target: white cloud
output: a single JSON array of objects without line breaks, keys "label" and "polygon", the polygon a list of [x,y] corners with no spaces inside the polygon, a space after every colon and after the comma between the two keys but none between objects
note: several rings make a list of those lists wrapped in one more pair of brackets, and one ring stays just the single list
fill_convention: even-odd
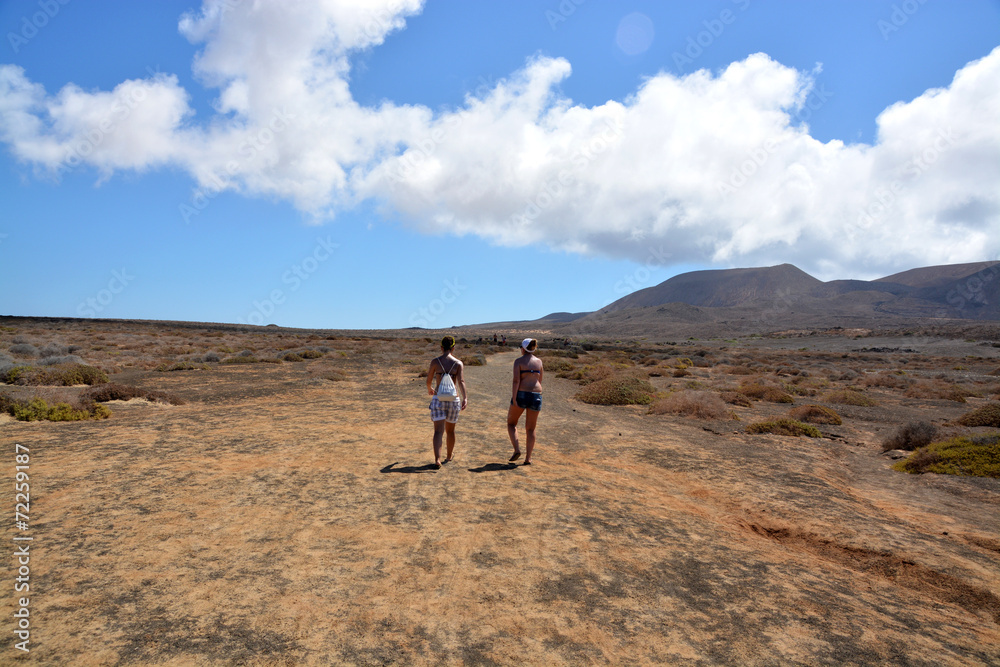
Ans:
[{"label": "white cloud", "polygon": [[502,245],[544,244],[573,251],[647,261],[652,249],[668,251],[677,262],[741,266],[791,261],[820,277],[871,276],[917,265],[978,260],[1000,254],[1000,130],[995,121],[1000,111],[1000,49],[960,70],[950,86],[886,109],[878,119],[878,137],[874,145],[816,141],[797,117],[808,100],[818,98],[813,72],[799,72],[758,53],[715,74],[704,70],[682,77],[661,73],[648,79],[630,98],[592,107],[576,105],[557,91],[572,69],[564,59],[534,57],[518,72],[455,109],[435,112],[421,106],[385,104],[366,108],[352,98],[348,84],[350,54],[375,47],[422,7],[421,0],[254,2],[206,0],[200,11],[180,18],[180,33],[202,48],[193,66],[200,83],[218,91],[213,118],[195,119],[183,90],[172,75],[124,82],[109,92],[87,92],[70,84],[51,96],[15,66],[0,66],[0,137],[23,162],[56,171],[87,163],[106,177],[117,170],[173,165],[187,169],[203,190],[228,189],[286,199],[320,222],[368,197],[396,210],[416,227],[431,232],[478,235]]}]

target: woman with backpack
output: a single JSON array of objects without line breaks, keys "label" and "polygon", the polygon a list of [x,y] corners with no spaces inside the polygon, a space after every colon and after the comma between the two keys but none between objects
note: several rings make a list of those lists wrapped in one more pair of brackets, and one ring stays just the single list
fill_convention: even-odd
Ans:
[{"label": "woman with backpack", "polygon": [[521,356],[513,363],[512,394],[507,421],[508,435],[515,451],[508,461],[513,462],[520,458],[521,452],[517,431],[517,424],[522,414],[527,410],[527,415],[525,419],[526,443],[525,457],[523,465],[531,465],[531,458],[535,442],[535,429],[542,402],[542,387],[543,365],[541,360],[533,354],[537,347],[537,339],[525,339],[521,344]]},{"label": "woman with backpack", "polygon": [[443,462],[440,457],[443,436],[447,435],[445,463],[452,460],[456,437],[455,430],[460,411],[467,407],[467,395],[463,372],[463,363],[451,354],[456,342],[453,336],[448,335],[443,338],[441,344],[442,356],[432,359],[427,375],[427,386],[428,394],[433,396],[429,406],[434,427],[433,443],[434,467],[440,469]]}]

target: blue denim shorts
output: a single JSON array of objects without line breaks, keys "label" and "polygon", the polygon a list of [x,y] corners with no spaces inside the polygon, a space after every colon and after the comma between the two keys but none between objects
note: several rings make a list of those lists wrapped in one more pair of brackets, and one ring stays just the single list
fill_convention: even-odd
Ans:
[{"label": "blue denim shorts", "polygon": [[542,403],[542,394],[539,392],[532,392],[518,391],[516,395],[516,403],[519,408],[536,411],[540,411]]}]

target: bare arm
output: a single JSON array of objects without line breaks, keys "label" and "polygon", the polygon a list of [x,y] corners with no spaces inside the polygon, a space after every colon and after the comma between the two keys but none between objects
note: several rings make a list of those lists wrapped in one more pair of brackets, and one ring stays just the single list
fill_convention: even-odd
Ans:
[{"label": "bare arm", "polygon": [[461,394],[462,400],[460,409],[463,410],[466,408],[468,401],[467,392],[464,377],[464,365],[462,362],[458,362],[457,366],[458,370],[457,377],[457,385]]},{"label": "bare arm", "polygon": [[432,387],[433,378],[436,372],[435,364],[435,360],[432,360],[430,363],[427,375],[426,386],[427,384],[427,391],[429,395],[434,395],[435,393],[433,386]]}]

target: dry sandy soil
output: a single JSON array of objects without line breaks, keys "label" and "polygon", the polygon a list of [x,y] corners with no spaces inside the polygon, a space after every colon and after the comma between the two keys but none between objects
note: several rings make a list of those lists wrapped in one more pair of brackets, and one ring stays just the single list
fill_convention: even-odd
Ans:
[{"label": "dry sandy soil", "polygon": [[[296,363],[230,365],[210,363],[200,370],[157,372],[154,364],[216,347],[280,346],[262,334],[226,334],[224,341],[197,330],[6,327],[0,343],[6,350],[16,335],[40,345],[51,339],[83,346],[76,354],[112,372],[112,380],[179,396],[185,403],[111,402],[111,419],[85,422],[0,422],[5,508],[13,514],[14,443],[31,449],[31,653],[13,649],[13,527],[3,542],[5,632],[0,665],[308,665],[353,664],[1000,665],[1000,480],[896,473],[878,445],[892,426],[919,416],[943,424],[990,398],[969,398],[965,404],[872,388],[877,408],[836,407],[846,421],[818,439],[745,434],[745,423],[791,406],[755,402],[718,421],[649,413],[648,406],[594,406],[575,399],[579,384],[547,373],[534,466],[512,466],[505,424],[513,351],[500,351],[466,372],[471,403],[460,419],[455,461],[432,470],[428,402],[420,372],[434,353],[430,339],[286,336],[284,343],[327,347],[323,358]],[[763,376],[812,364],[810,377],[836,377],[839,365],[961,375],[970,383],[998,366],[994,348],[968,346],[988,359],[895,354],[813,352],[761,342],[705,342],[711,364],[692,368],[685,379],[664,372],[650,379],[657,388],[741,381],[722,370],[750,358]],[[568,361],[580,365],[614,353],[596,351]],[[671,356],[666,355],[645,368],[667,370]],[[797,405],[820,398],[796,396]]]}]

